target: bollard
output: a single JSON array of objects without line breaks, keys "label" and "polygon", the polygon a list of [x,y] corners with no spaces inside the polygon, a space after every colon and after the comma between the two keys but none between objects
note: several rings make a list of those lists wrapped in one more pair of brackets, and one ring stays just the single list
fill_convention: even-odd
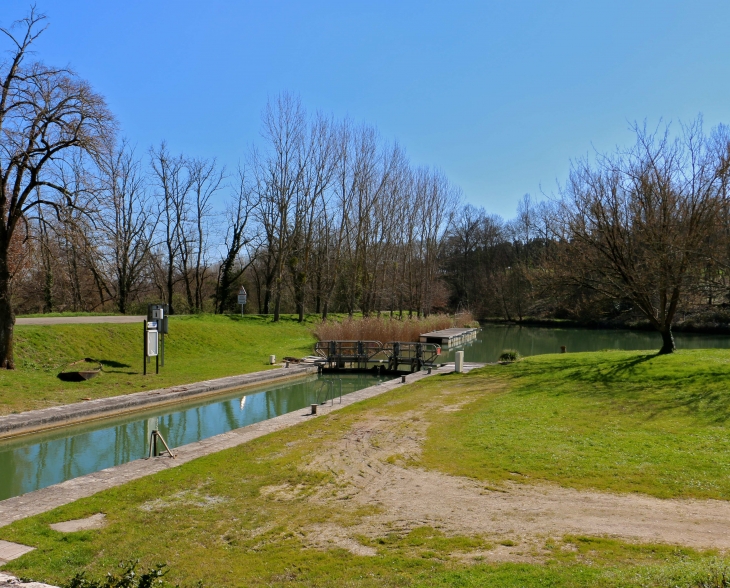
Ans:
[{"label": "bollard", "polygon": [[463,369],[464,357],[464,352],[462,351],[457,351],[455,354],[455,370],[454,368],[455,373],[462,373]]},{"label": "bollard", "polygon": [[566,346],[562,346],[560,347],[561,353],[566,353],[567,351],[567,350]]},{"label": "bollard", "polygon": [[270,355],[269,360],[271,365],[275,364],[276,362],[276,356],[274,355]]},{"label": "bollard", "polygon": [[430,375],[431,375],[432,371],[432,368],[429,367],[427,371],[427,374]]},{"label": "bollard", "polygon": [[289,368],[289,361],[286,361],[285,364],[285,368]]},{"label": "bollard", "polygon": [[317,413],[317,404],[311,404],[311,413],[312,415],[316,415]]},{"label": "bollard", "polygon": [[406,383],[406,375],[402,375],[401,380],[402,383]]}]

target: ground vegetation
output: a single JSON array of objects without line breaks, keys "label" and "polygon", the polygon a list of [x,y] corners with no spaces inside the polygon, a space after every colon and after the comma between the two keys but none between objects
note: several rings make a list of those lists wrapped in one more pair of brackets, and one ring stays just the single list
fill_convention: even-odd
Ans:
[{"label": "ground vegetation", "polygon": [[[302,324],[293,315],[282,315],[280,322],[272,323],[270,316],[205,315],[174,316],[170,320],[170,331],[165,340],[165,366],[158,375],[154,375],[154,362],[150,373],[143,377],[142,352],[142,324],[69,324],[38,326],[20,325],[16,327],[17,365],[15,370],[3,373],[0,379],[0,415],[164,387],[262,370],[270,368],[269,357],[273,353],[279,360],[286,356],[300,357],[311,354],[315,339],[312,333],[315,317],[307,316]],[[68,364],[87,357],[101,363],[104,369],[100,376],[85,382],[63,382],[56,376],[68,368]]]},{"label": "ground vegetation", "polygon": [[[391,586],[699,586],[727,572],[725,521],[730,495],[726,461],[727,413],[723,391],[730,376],[727,351],[696,350],[660,355],[634,351],[531,357],[512,364],[491,366],[463,375],[436,376],[246,444],[125,485],[0,529],[0,538],[38,547],[5,567],[16,575],[59,583],[84,570],[89,578],[99,577],[125,559],[138,558],[142,568],[168,563],[170,583],[218,585]],[[104,511],[107,525],[99,530],[63,534],[50,530],[47,524],[86,516]],[[146,540],[155,528],[156,542]]]},{"label": "ground vegetation", "polygon": [[342,321],[332,320],[323,322],[315,327],[314,333],[319,340],[378,341],[382,342],[397,341],[420,341],[420,335],[429,332],[455,327],[479,326],[470,313],[466,312],[452,316],[441,314],[434,314],[427,317],[398,319],[397,317],[385,315],[379,317],[375,316],[354,319],[348,316]]}]

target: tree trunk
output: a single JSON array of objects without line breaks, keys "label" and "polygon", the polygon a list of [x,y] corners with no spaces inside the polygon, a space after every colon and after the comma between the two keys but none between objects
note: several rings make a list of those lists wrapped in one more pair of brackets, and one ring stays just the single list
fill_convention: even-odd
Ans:
[{"label": "tree trunk", "polygon": [[280,309],[281,297],[281,293],[279,289],[278,288],[275,297],[274,314],[273,321],[277,323],[280,319]]},{"label": "tree trunk", "polygon": [[169,260],[169,264],[167,271],[166,290],[168,307],[170,315],[175,314],[173,303],[174,277],[174,267],[172,264],[172,257]]},{"label": "tree trunk", "polygon": [[673,336],[671,326],[671,325],[659,331],[662,337],[662,346],[658,354],[669,354],[675,352],[675,344]]},{"label": "tree trunk", "polygon": [[0,268],[0,369],[15,369],[13,353],[13,335],[15,318],[10,299],[10,274],[5,263],[5,268]]}]

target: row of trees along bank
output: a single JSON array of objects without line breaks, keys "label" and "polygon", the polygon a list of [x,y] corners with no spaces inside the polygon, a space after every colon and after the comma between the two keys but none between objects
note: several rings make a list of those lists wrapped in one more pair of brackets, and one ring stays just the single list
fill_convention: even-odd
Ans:
[{"label": "row of trees along bank", "polygon": [[452,304],[470,307],[481,316],[489,315],[521,320],[524,316],[570,318],[585,322],[625,317],[640,317],[663,336],[662,353],[674,350],[672,326],[680,313],[700,313],[712,320],[728,321],[730,249],[730,202],[726,193],[730,170],[730,133],[724,124],[705,134],[700,117],[674,134],[665,125],[653,130],[634,125],[635,145],[575,161],[558,197],[537,203],[527,196],[519,204],[517,218],[507,223],[470,206],[462,208],[448,231],[444,259],[446,275],[451,284]]},{"label": "row of trees along bank", "polygon": [[400,146],[381,141],[375,128],[304,111],[297,97],[284,93],[268,103],[262,117],[262,143],[252,148],[237,171],[226,171],[214,160],[172,154],[164,142],[142,154],[117,135],[116,124],[103,99],[70,70],[50,68],[31,60],[29,49],[42,30],[43,17],[33,12],[14,29],[4,31],[11,42],[11,56],[0,67],[0,365],[11,368],[14,313],[58,310],[139,312],[148,300],[165,300],[174,312],[224,311],[235,308],[235,294],[242,283],[250,291],[249,308],[277,319],[282,312],[318,312],[325,319],[330,311],[423,316],[437,310],[470,310],[478,317],[500,316],[515,321],[527,316],[585,319],[638,313],[663,335],[663,351],[673,350],[671,326],[678,313],[694,308],[722,309],[730,289],[726,276],[730,255],[727,190],[729,137],[725,126],[704,134],[700,119],[670,135],[668,127],[653,131],[636,126],[634,147],[574,162],[568,181],[556,197],[538,202],[527,196],[519,203],[516,218],[507,222],[461,201],[460,191],[435,169],[413,167]]},{"label": "row of trees along bank", "polygon": [[224,311],[235,307],[237,288],[244,282],[251,293],[250,304],[279,321],[281,312],[294,310],[302,321],[306,311],[314,310],[326,318],[331,309],[368,314],[386,308],[420,316],[446,303],[446,291],[438,276],[443,237],[461,195],[438,170],[413,167],[400,146],[382,141],[374,128],[317,114],[308,116],[295,96],[283,94],[268,103],[262,117],[263,144],[253,147],[237,171],[229,172],[212,160],[173,154],[164,142],[143,154],[117,135],[117,126],[103,99],[71,70],[50,68],[32,59],[31,47],[43,30],[44,17],[32,9],[28,17],[3,32],[10,41],[11,58],[0,65],[0,142],[0,366],[13,367],[12,339],[15,312],[116,310],[123,313],[141,309],[145,300],[165,300],[172,312]]}]

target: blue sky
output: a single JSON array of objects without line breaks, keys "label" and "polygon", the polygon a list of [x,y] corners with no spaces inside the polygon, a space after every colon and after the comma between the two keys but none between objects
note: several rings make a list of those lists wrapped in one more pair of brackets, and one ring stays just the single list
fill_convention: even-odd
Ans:
[{"label": "blue sky", "polygon": [[[48,15],[50,26],[37,45],[38,56],[49,64],[70,65],[106,97],[125,134],[142,151],[164,139],[175,152],[212,157],[232,168],[259,137],[260,115],[268,97],[285,90],[299,94],[305,106],[375,125],[386,139],[400,141],[415,164],[438,166],[463,189],[466,201],[510,218],[524,193],[552,192],[566,177],[570,160],[596,149],[602,152],[631,141],[630,121],[689,120],[702,113],[707,127],[729,120],[730,1],[696,1],[432,2],[386,2],[182,0],[37,0],[38,9]],[[5,25],[27,13],[28,1],[0,0],[0,23]]]}]

